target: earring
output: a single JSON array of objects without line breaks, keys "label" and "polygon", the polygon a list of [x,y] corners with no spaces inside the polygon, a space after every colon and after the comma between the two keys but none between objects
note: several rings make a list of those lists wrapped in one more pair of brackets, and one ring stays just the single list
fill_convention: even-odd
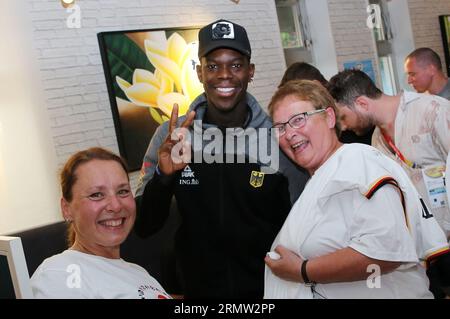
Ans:
[{"label": "earring", "polygon": [[71,219],[67,217],[66,219],[65,217],[65,222],[69,224],[70,223],[73,221]]}]

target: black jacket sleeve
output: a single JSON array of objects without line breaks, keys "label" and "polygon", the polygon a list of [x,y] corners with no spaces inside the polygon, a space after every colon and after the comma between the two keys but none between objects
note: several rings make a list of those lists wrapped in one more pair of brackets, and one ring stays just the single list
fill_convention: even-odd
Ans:
[{"label": "black jacket sleeve", "polygon": [[151,140],[143,160],[143,164],[139,184],[136,193],[136,202],[137,214],[134,229],[138,236],[143,237],[147,237],[155,233],[162,228],[170,212],[170,204],[173,193],[173,176],[161,176],[156,169],[158,162],[158,150],[168,133],[168,122],[161,125],[155,132]]},{"label": "black jacket sleeve", "polygon": [[426,273],[430,281],[430,290],[433,294],[436,299],[445,298],[446,296],[450,296],[450,252],[446,252],[446,253],[439,256],[429,263]]},{"label": "black jacket sleeve", "polygon": [[173,193],[173,176],[162,176],[155,172],[151,180],[146,185],[142,195],[136,197],[136,202],[137,214],[134,229],[138,236],[145,238],[159,231],[164,225],[170,213],[170,206]]}]

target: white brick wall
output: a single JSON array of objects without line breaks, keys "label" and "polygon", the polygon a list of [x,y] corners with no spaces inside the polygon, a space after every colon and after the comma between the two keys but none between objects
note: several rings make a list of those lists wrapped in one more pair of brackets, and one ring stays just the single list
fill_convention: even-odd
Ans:
[{"label": "white brick wall", "polygon": [[[170,0],[107,0],[80,0],[76,2],[81,7],[81,29],[71,29],[66,27],[66,20],[69,15],[57,0],[28,0],[34,31],[34,45],[38,53],[40,69],[45,91],[46,103],[59,164],[63,163],[71,153],[83,148],[100,145],[118,152],[118,148],[96,34],[103,31],[203,25],[222,17],[232,20],[246,27],[254,50],[253,61],[256,65],[256,77],[249,89],[265,107],[285,69],[283,53],[280,47],[279,34],[275,8],[273,0],[244,0],[237,5],[229,0],[192,0],[188,1]],[[136,183],[136,174],[132,174],[132,183]]]},{"label": "white brick wall", "polygon": [[337,56],[338,68],[343,71],[343,63],[348,61],[363,60],[371,59],[373,64],[374,69],[377,75],[377,63],[375,43],[371,30],[367,27],[366,23],[368,15],[366,8],[368,4],[368,0],[329,0],[328,2],[331,26],[332,31],[335,42],[335,47]]},{"label": "white brick wall", "polygon": [[[280,46],[279,33],[274,0],[243,0],[237,5],[229,0],[191,0],[187,1],[171,0],[80,0],[76,3],[81,7],[82,25],[81,29],[70,29],[66,27],[66,19],[70,15],[57,0],[26,0],[32,17],[34,43],[39,59],[40,73],[44,86],[47,109],[59,164],[63,163],[71,153],[85,147],[100,145],[118,152],[118,148],[96,34],[103,31],[204,25],[220,17],[230,19],[245,26],[249,34],[254,52],[253,61],[256,65],[255,81],[249,86],[250,90],[265,108],[285,69],[283,52]],[[367,14],[366,9],[368,0],[328,0],[332,33],[334,38],[338,65],[341,70],[345,61],[372,59],[375,71],[377,70],[374,42],[371,30],[366,27]],[[409,4],[416,47],[429,46],[436,50],[444,61],[437,15],[450,12],[450,0],[409,0]],[[132,183],[136,183],[136,174],[132,175]]]},{"label": "white brick wall", "polygon": [[439,15],[450,14],[450,0],[409,0],[409,6],[415,45],[416,48],[423,47],[428,47],[433,49],[440,55],[443,65],[445,65],[445,59],[443,51],[443,47],[438,17]]}]

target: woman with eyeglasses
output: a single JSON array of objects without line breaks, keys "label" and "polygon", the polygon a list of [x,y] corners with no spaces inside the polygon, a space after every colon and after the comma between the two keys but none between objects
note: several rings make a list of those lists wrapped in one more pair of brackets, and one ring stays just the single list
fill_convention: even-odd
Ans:
[{"label": "woman with eyeglasses", "polygon": [[448,243],[434,218],[426,215],[419,196],[400,166],[370,146],[359,144],[341,144],[337,136],[335,103],[325,88],[311,81],[289,81],[278,90],[272,98],[269,108],[281,149],[295,162],[307,170],[311,177],[302,194],[293,207],[282,228],[273,243],[272,250],[265,259],[266,264],[265,283],[265,298],[433,298],[428,289],[428,281],[425,268],[420,264],[421,259],[429,261],[443,251],[448,250]]}]

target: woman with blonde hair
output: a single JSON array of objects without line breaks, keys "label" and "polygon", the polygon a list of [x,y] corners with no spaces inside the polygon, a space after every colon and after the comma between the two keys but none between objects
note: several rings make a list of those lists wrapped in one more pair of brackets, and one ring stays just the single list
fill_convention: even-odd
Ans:
[{"label": "woman with blonde hair", "polygon": [[60,174],[62,194],[61,205],[63,216],[68,224],[69,249],[47,259],[40,265],[31,278],[32,289],[36,298],[98,298],[112,299],[116,298],[133,299],[165,299],[170,298],[158,282],[143,268],[135,264],[129,263],[120,258],[120,246],[128,236],[134,224],[136,213],[136,206],[129,182],[126,165],[123,159],[111,152],[101,148],[91,148],[72,155],[65,164]]},{"label": "woman with blonde hair", "polygon": [[359,144],[341,144],[337,136],[335,104],[332,98],[324,87],[314,82],[305,80],[288,82],[278,90],[272,98],[269,108],[281,149],[296,163],[308,171],[311,177],[302,194],[292,208],[282,228],[273,243],[271,253],[266,257],[265,298],[431,298],[425,269],[419,262],[429,261],[449,249],[445,236],[434,218],[422,214],[424,207],[418,194],[408,177],[400,166],[371,146]]}]

